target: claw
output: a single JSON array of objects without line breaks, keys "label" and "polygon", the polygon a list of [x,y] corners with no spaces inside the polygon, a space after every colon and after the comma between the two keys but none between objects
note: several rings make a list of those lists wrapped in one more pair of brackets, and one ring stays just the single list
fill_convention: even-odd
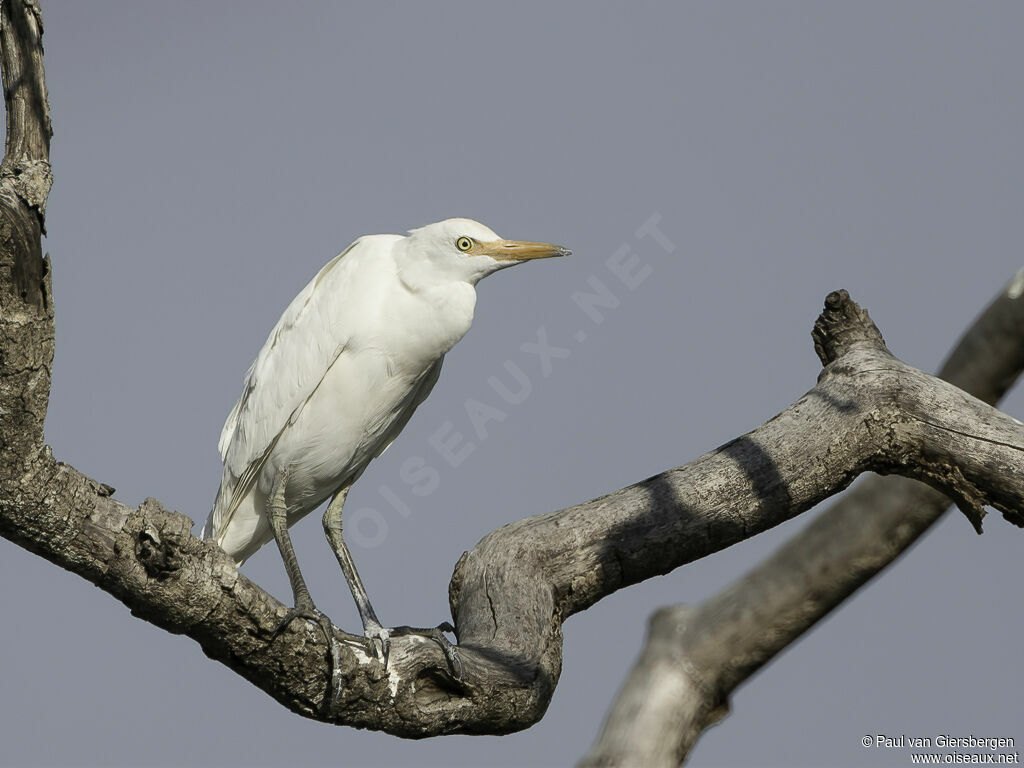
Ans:
[{"label": "claw", "polygon": [[453,644],[445,637],[444,632],[455,634],[455,628],[451,623],[446,621],[433,628],[418,628],[407,626],[394,627],[390,630],[393,635],[399,635],[418,634],[434,641],[440,646],[448,664],[449,670],[456,681],[462,682],[463,665],[459,655],[457,646]]},{"label": "claw", "polygon": [[288,627],[294,619],[301,618],[317,625],[323,630],[326,639],[329,652],[328,672],[331,683],[330,697],[325,699],[324,710],[329,716],[341,693],[340,670],[340,649],[335,640],[332,623],[328,617],[317,609],[311,603],[296,606],[289,609],[274,630],[270,638],[271,642]]},{"label": "claw", "polygon": [[440,645],[447,661],[451,672],[456,681],[462,682],[463,665],[456,645],[451,643],[444,635],[443,632],[448,632],[454,635],[455,631],[454,627],[448,622],[442,622],[434,631],[436,634],[431,633],[431,637]]},{"label": "claw", "polygon": [[[367,639],[370,654],[376,659],[381,659],[385,669],[387,669],[390,652],[390,641],[392,629],[383,627],[379,622],[369,621],[364,624],[364,635]],[[381,651],[378,655],[377,646],[378,640],[380,643]]]},{"label": "claw", "polygon": [[328,641],[330,641],[333,634],[331,622],[327,617],[314,607],[298,606],[289,609],[276,627],[271,636],[272,641],[289,626],[291,622],[297,618],[301,618],[316,624],[322,628]]}]

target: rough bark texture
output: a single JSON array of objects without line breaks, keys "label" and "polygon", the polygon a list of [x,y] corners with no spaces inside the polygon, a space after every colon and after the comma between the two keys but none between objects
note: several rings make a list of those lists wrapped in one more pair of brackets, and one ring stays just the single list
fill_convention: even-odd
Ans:
[{"label": "rough bark texture", "polygon": [[36,2],[4,2],[0,8],[0,51],[7,118],[7,136],[4,159],[0,165],[0,420],[0,479],[4,492],[0,498],[0,510],[6,512],[11,498],[7,489],[17,489],[23,478],[30,474],[43,447],[43,428],[48,401],[54,336],[48,261],[43,258],[41,249],[45,204],[50,185],[49,144],[51,133],[42,62],[42,24]]},{"label": "rough bark texture", "polygon": [[141,618],[197,641],[207,655],[227,665],[291,710],[308,717],[414,737],[453,733],[505,733],[524,728],[542,718],[561,670],[561,622],[614,591],[716,551],[786,520],[846,487],[858,473],[870,469],[919,477],[955,496],[976,519],[982,503],[993,504],[1018,523],[1024,493],[1017,446],[1024,443],[1024,426],[970,396],[891,357],[865,314],[843,294],[831,294],[815,339],[828,363],[815,388],[765,425],[693,462],[598,499],[560,511],[526,519],[492,532],[458,562],[449,588],[463,665],[462,679],[452,679],[439,646],[414,636],[394,637],[388,670],[366,654],[361,638],[335,631],[344,649],[333,669],[342,682],[339,700],[326,702],[331,664],[319,627],[294,622],[290,631],[272,636],[286,607],[243,576],[220,549],[189,534],[193,521],[150,500],[132,509],[110,497],[110,489],[55,460],[42,440],[54,330],[48,270],[39,250],[45,184],[20,177],[47,173],[48,130],[37,6],[20,0],[4,2],[3,50],[9,132],[4,166],[0,336],[0,534],[111,593]]},{"label": "rough bark texture", "polygon": [[[915,481],[897,477],[873,477],[860,484],[765,561],[722,592],[699,605],[666,607],[652,616],[646,645],[614,702],[600,734],[581,766],[678,766],[703,732],[726,714],[730,692],[893,561],[933,525],[950,506],[946,495]],[[989,403],[997,403],[1024,369],[1024,273],[1023,269],[967,330],[938,375]]]}]

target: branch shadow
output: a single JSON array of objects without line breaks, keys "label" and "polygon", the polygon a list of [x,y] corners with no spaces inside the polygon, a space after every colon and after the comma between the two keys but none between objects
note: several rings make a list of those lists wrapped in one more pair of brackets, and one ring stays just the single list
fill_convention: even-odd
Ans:
[{"label": "branch shadow", "polygon": [[795,507],[793,497],[777,465],[765,449],[747,434],[722,445],[715,452],[728,456],[742,472],[757,499],[754,515],[747,516],[735,510],[696,511],[684,498],[677,483],[673,482],[673,469],[649,478],[636,485],[647,497],[644,511],[609,529],[601,552],[601,563],[614,563],[613,572],[606,574],[605,581],[612,589],[593,598],[595,602],[605,595],[652,577],[664,574],[758,534],[804,511]]}]

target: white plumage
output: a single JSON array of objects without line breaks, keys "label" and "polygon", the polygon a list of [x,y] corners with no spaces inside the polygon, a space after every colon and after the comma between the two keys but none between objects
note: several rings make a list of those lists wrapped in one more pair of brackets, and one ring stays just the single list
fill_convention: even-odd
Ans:
[{"label": "white plumage", "polygon": [[[338,542],[340,538],[340,506],[346,490],[394,439],[434,386],[445,354],[469,330],[476,302],[475,284],[487,274],[527,259],[561,255],[569,252],[550,244],[503,240],[483,224],[467,219],[451,219],[411,231],[410,236],[378,235],[361,237],[322,268],[285,310],[245,377],[244,391],[227,418],[218,443],[224,469],[215,504],[203,532],[240,563],[276,536],[271,521],[274,490],[282,493],[288,527],[338,493]],[[305,596],[297,567],[289,569],[298,608]],[[366,634],[380,636],[374,615],[360,606]],[[359,605],[362,586],[354,569],[349,582]]]}]

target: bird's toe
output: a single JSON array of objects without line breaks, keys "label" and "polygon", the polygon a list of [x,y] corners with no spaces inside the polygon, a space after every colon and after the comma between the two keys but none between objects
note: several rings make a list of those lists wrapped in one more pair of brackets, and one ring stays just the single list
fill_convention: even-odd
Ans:
[{"label": "bird's toe", "polygon": [[[369,651],[374,658],[381,660],[386,670],[390,651],[390,640],[392,630],[381,625],[375,622],[367,622],[364,626],[364,635],[366,638]],[[380,645],[380,650],[378,653],[378,642]]]},{"label": "bird's toe", "polygon": [[422,628],[406,626],[396,627],[391,630],[393,635],[406,635],[413,634],[422,636],[434,641],[440,646],[447,662],[449,671],[455,680],[462,682],[463,665],[456,645],[447,639],[445,632],[455,635],[455,628],[450,622],[444,621],[436,627]]},{"label": "bird's toe", "polygon": [[329,619],[315,608],[299,607],[298,606],[289,609],[278,623],[271,636],[271,639],[275,638],[280,634],[296,619],[302,619],[316,624],[324,629],[325,634],[329,637],[331,633]]}]

